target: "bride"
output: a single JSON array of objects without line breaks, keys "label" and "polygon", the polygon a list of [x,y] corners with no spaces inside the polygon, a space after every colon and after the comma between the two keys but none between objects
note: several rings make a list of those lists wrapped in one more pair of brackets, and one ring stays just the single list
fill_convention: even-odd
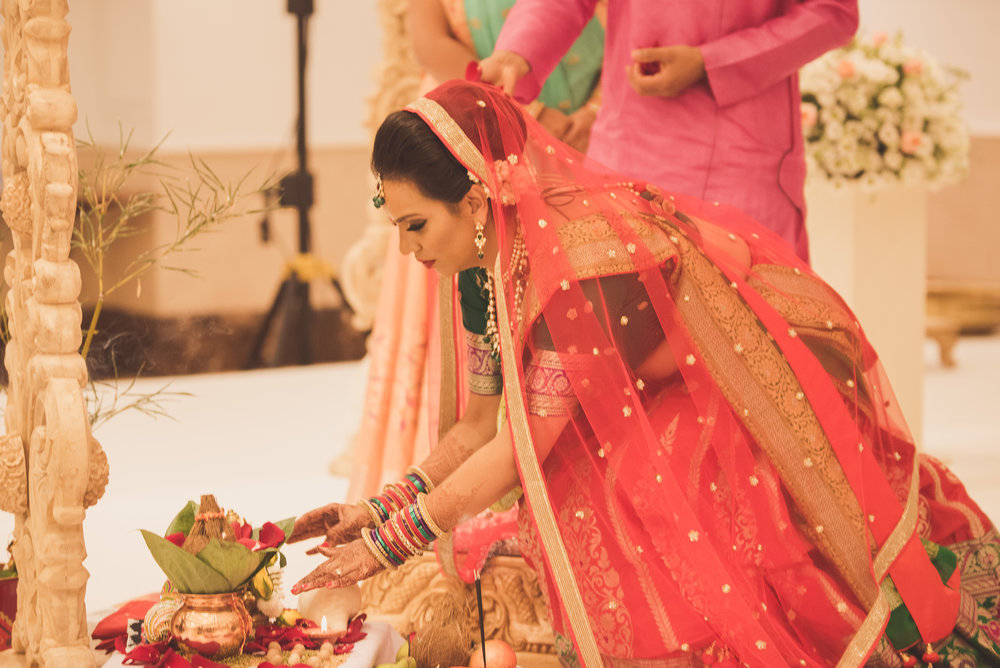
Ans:
[{"label": "bride", "polygon": [[[817,666],[1000,665],[996,608],[1000,543],[992,524],[943,464],[917,452],[875,353],[846,304],[768,231],[739,212],[673,194],[610,172],[552,138],[501,91],[491,86],[454,80],[385,119],[375,139],[372,166],[380,184],[373,200],[398,228],[400,250],[454,281],[470,364],[463,372],[472,394],[461,417],[425,461],[379,495],[351,505],[332,504],[299,517],[291,541],[322,536],[324,561],[292,591],[352,583],[401,564],[459,522],[520,488],[520,550],[536,570],[569,666]],[[444,361],[443,384],[460,375]]]}]

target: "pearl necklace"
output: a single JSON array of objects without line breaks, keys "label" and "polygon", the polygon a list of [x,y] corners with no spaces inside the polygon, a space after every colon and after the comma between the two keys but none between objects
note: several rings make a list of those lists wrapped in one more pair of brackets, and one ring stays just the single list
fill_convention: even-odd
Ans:
[{"label": "pearl necklace", "polygon": [[[514,294],[513,311],[515,319],[515,326],[520,324],[521,318],[521,308],[523,301],[528,270],[528,261],[527,252],[521,229],[518,228],[515,236],[509,265],[507,270],[502,276],[504,282],[512,281],[514,285]],[[492,349],[491,356],[495,361],[500,362],[500,348],[497,321],[494,279],[488,268],[486,274],[487,319],[485,335],[486,342],[491,344]]]}]

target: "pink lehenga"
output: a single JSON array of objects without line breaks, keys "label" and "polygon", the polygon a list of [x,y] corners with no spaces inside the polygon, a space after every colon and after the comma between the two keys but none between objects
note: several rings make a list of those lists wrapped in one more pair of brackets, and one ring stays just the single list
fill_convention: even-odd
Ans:
[{"label": "pink lehenga", "polygon": [[[496,87],[450,81],[406,108],[422,118],[451,152],[489,192],[500,253],[493,271],[483,275],[483,289],[494,293],[506,412],[524,495],[521,505],[521,548],[539,575],[556,631],[565,639],[565,663],[587,666],[813,666],[1000,665],[998,613],[1000,542],[992,525],[942,464],[917,453],[874,350],[846,304],[773,234],[738,211],[711,205],[615,174],[556,141]],[[558,433],[551,448],[543,434]]]}]

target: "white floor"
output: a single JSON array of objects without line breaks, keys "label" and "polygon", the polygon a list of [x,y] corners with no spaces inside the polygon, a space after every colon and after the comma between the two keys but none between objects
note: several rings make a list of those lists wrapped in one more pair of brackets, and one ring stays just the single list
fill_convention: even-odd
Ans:
[{"label": "white floor", "polygon": [[[359,423],[367,365],[362,362],[285,369],[144,380],[139,385],[148,392],[170,382],[169,391],[192,393],[172,400],[165,407],[174,419],[156,419],[131,411],[118,416],[95,431],[111,461],[111,480],[104,498],[88,512],[85,528],[89,556],[85,564],[91,574],[86,603],[92,616],[134,595],[158,589],[164,579],[140,540],[139,527],[163,532],[172,516],[188,500],[212,492],[224,507],[234,508],[254,524],[290,516],[328,502],[345,500],[347,481],[328,474],[329,462],[347,447]],[[962,339],[956,350],[957,369],[943,369],[937,362],[936,349],[929,342],[926,351],[925,450],[947,461],[991,517],[1000,520],[1000,382],[1000,336]],[[306,573],[319,558],[303,556],[304,546],[289,546],[287,579],[292,582]],[[12,532],[13,517],[0,513],[0,537]]]}]

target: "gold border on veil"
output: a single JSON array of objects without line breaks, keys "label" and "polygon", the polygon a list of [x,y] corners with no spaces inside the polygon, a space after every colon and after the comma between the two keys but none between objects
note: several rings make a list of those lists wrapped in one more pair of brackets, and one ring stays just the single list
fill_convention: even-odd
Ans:
[{"label": "gold border on veil", "polygon": [[[509,419],[517,459],[520,464],[522,487],[537,525],[539,535],[550,561],[552,576],[558,587],[570,624],[580,660],[588,667],[604,666],[587,614],[579,588],[574,577],[571,563],[560,533],[555,514],[548,497],[540,462],[537,457],[528,425],[527,412],[522,392],[518,389],[506,392]],[[502,348],[508,353],[501,358],[505,388],[521,388],[512,330],[506,326],[499,326]],[[505,291],[497,288],[495,295],[498,323],[509,323]],[[501,260],[498,255],[493,275],[501,276]]]}]

